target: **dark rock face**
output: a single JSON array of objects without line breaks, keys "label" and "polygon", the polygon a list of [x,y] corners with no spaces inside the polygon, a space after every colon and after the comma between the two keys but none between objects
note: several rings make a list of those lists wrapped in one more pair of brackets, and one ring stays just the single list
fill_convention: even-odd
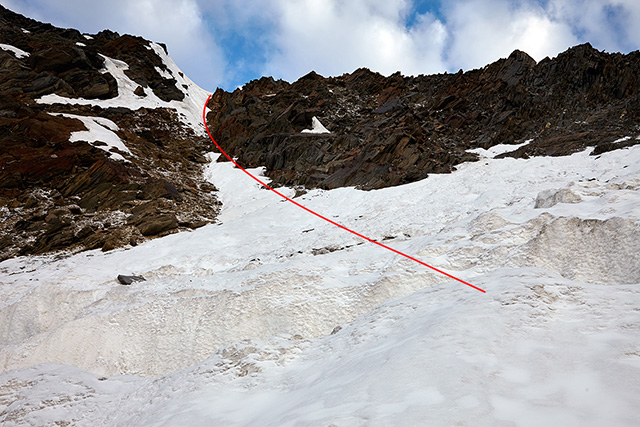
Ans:
[{"label": "dark rock face", "polygon": [[129,69],[124,72],[142,87],[149,87],[161,99],[167,101],[184,99],[184,93],[177,88],[175,79],[162,78],[158,70],[166,71],[166,66],[154,51],[149,48],[149,42],[139,37],[127,35],[121,36],[115,32],[104,31],[87,38],[77,30],[56,28],[49,24],[40,23],[12,12],[0,6],[0,40],[4,43],[17,47],[31,55],[23,61],[19,61],[8,52],[0,51],[0,63],[4,62],[2,69],[3,80],[12,79],[22,91],[30,93],[35,97],[53,93],[70,98],[109,99],[118,95],[117,83],[111,74],[102,72],[105,65],[105,56],[128,63]]},{"label": "dark rock face", "polygon": [[[572,48],[553,59],[545,59],[537,63],[524,52],[516,51],[506,59],[502,59],[481,69],[464,73],[409,77],[396,74],[386,77],[363,69],[335,78],[327,78],[311,73],[292,84],[267,78],[253,81],[232,93],[217,90],[209,104],[210,112],[207,119],[214,137],[227,152],[249,168],[264,165],[276,185],[299,185],[323,187],[356,186],[367,189],[397,185],[425,178],[430,173],[446,173],[462,162],[476,159],[477,155],[466,152],[471,148],[488,148],[494,145],[532,142],[507,155],[519,157],[546,155],[566,155],[592,145],[598,153],[639,142],[634,138],[622,144],[613,142],[621,137],[638,135],[640,114],[640,53],[636,52],[627,55],[602,53],[586,44]],[[301,130],[310,127],[314,115],[330,130],[331,134],[302,134]]]},{"label": "dark rock face", "polygon": [[[36,102],[42,95],[55,94],[68,98],[109,99],[118,96],[118,85],[113,75],[105,69],[105,56],[127,63],[129,78],[139,83],[138,96],[145,96],[145,90],[166,101],[183,99],[186,95],[176,87],[176,80],[162,77],[158,70],[166,71],[166,65],[144,39],[105,31],[93,36],[85,36],[74,30],[61,29],[23,17],[0,6],[0,42],[18,48],[30,54],[23,58],[0,48],[0,260],[17,255],[40,254],[56,250],[98,249],[109,250],[128,245],[135,245],[148,238],[204,225],[215,220],[219,205],[213,193],[214,188],[203,179],[202,168],[205,153],[211,150],[211,143],[183,123],[175,110],[163,108],[136,110],[60,104],[49,105]],[[114,160],[109,153],[97,147],[102,143],[70,142],[70,133],[85,130],[84,122],[61,114],[109,119],[118,126],[117,135],[132,153],[124,153],[126,161]],[[140,215],[141,206],[154,205]]]}]

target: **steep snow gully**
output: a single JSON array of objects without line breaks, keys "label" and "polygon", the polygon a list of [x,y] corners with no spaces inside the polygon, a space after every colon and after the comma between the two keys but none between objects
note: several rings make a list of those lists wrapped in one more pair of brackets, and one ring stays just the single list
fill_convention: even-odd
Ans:
[{"label": "steep snow gully", "polygon": [[[215,140],[207,126],[206,119],[207,108],[206,106],[211,98],[210,94],[203,109],[203,122],[209,137],[222,154],[236,167],[240,169],[259,184],[263,187],[271,191],[285,200],[327,222],[360,238],[377,245],[398,255],[402,256],[428,268],[475,289],[484,293],[485,291],[452,275],[430,265],[411,256],[392,248],[342,225],[310,209],[281,193],[247,171],[243,168],[230,156],[225,152]],[[328,132],[319,122],[317,118],[313,117],[314,130],[303,130],[303,132],[307,131],[310,133],[321,133]],[[321,128],[325,131],[314,131]]]},{"label": "steep snow gully", "polygon": [[[4,425],[270,425],[274,426],[445,425],[638,425],[640,386],[640,145],[591,156],[590,149],[567,157],[490,158],[460,165],[455,172],[401,186],[366,192],[350,188],[310,190],[296,201],[370,237],[455,274],[487,290],[486,294],[473,291],[398,255],[393,255],[279,200],[229,162],[219,162],[213,153],[204,173],[218,189],[223,206],[218,223],[115,251],[14,258],[0,263],[0,422]],[[118,274],[140,274],[148,280],[123,287],[115,279]],[[296,189],[280,188],[279,192],[293,199]],[[248,171],[265,180],[260,168]]]}]

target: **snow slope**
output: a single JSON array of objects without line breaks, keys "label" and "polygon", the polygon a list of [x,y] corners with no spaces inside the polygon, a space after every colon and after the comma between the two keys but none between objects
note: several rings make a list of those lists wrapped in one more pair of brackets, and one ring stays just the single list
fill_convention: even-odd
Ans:
[{"label": "snow slope", "polygon": [[[295,200],[341,223],[485,289],[486,295],[450,280],[321,221],[263,189],[228,162],[209,164],[206,174],[219,189],[223,207],[219,223],[114,252],[13,259],[0,263],[0,400],[0,422],[10,426],[70,423],[77,425],[271,425],[376,426],[399,425],[637,425],[640,390],[640,145],[593,157],[588,151],[561,158],[491,159],[461,165],[456,172],[397,187],[365,192],[349,188],[310,191]],[[149,279],[131,286],[118,285],[115,276],[134,273]]]}]

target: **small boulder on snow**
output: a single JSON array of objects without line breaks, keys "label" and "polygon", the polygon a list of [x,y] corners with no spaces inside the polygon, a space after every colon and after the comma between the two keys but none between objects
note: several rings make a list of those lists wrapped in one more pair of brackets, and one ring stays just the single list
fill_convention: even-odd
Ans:
[{"label": "small boulder on snow", "polygon": [[117,279],[122,285],[130,285],[135,282],[147,281],[144,277],[140,276],[135,276],[119,275],[118,274]]},{"label": "small boulder on snow", "polygon": [[300,132],[305,133],[321,134],[330,133],[330,131],[326,129],[318,119],[314,116],[312,119],[312,129],[305,129]]}]

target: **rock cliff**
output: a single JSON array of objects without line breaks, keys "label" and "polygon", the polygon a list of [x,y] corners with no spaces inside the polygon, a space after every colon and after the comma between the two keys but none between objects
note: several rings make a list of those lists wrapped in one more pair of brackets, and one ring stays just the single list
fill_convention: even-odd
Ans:
[{"label": "rock cliff", "polygon": [[[585,44],[570,49],[552,59],[547,58],[537,63],[524,52],[518,51],[483,68],[463,73],[408,77],[397,74],[388,77],[363,69],[338,77],[325,78],[313,72],[292,84],[267,78],[253,81],[232,93],[217,90],[209,104],[208,122],[216,140],[244,165],[252,167],[264,165],[277,185],[298,185],[324,187],[356,186],[366,189],[397,185],[425,178],[428,174],[450,172],[461,162],[477,159],[468,149],[489,148],[498,144],[527,144],[506,155],[519,157],[566,155],[590,146],[595,146],[594,154],[638,143],[640,111],[640,53],[636,51],[628,55],[603,53]],[[326,134],[300,133],[310,127],[314,116],[332,133]],[[622,142],[613,142],[628,136],[634,137]]]}]

